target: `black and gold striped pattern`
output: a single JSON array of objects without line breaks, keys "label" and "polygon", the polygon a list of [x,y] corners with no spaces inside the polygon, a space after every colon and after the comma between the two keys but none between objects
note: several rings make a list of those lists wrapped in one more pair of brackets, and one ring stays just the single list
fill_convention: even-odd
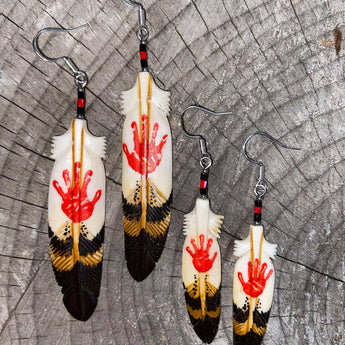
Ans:
[{"label": "black and gold striped pattern", "polygon": [[[170,221],[172,196],[171,194],[167,200],[160,192],[149,179],[144,181],[144,187],[141,181],[138,181],[135,188],[127,199],[123,197],[123,217],[125,233],[125,255],[129,272],[134,279],[138,281],[142,281],[153,271],[155,264],[159,259],[163,250]],[[143,188],[145,188],[145,192],[143,194]]]},{"label": "black and gold striped pattern", "polygon": [[208,282],[208,275],[201,273],[198,277],[194,275],[195,282],[186,288],[185,297],[189,316],[194,329],[199,338],[206,343],[211,343],[216,335],[218,328],[220,316],[220,301],[221,297],[220,288],[218,289]]},{"label": "black and gold striped pattern", "polygon": [[252,311],[249,305],[249,300],[241,309],[233,303],[233,313],[234,341],[234,345],[257,345],[261,344],[264,335],[266,331],[266,327],[270,313],[270,309],[266,312],[261,312],[255,307]]},{"label": "black and gold striped pattern", "polygon": [[50,254],[53,268],[57,282],[62,287],[63,299],[65,306],[71,315],[75,318],[82,321],[88,320],[96,307],[100,289],[102,270],[103,244],[104,236],[104,226],[95,237],[89,233],[84,223],[73,224],[71,220],[64,225],[54,234],[49,226],[50,248]]}]

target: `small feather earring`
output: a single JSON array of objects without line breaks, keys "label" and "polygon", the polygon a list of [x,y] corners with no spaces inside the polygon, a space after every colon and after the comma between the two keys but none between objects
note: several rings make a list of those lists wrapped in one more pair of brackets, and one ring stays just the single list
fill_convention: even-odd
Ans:
[{"label": "small feather earring", "polygon": [[286,149],[301,150],[298,148],[290,147],[285,145],[265,132],[254,132],[246,140],[243,147],[244,156],[252,163],[259,165],[260,169],[260,175],[254,190],[256,197],[254,211],[254,225],[250,225],[250,232],[247,238],[243,240],[235,240],[235,246],[234,255],[239,257],[235,265],[233,279],[233,317],[234,345],[238,345],[247,344],[256,345],[260,344],[266,331],[266,327],[268,321],[273,297],[275,273],[271,259],[275,258],[277,245],[270,243],[264,239],[264,230],[261,224],[261,217],[262,201],[267,191],[267,183],[265,179],[265,167],[261,161],[256,161],[248,156],[246,147],[248,142],[253,136],[258,135],[266,137],[275,143]]},{"label": "small feather earring", "polygon": [[57,282],[62,287],[63,299],[65,306],[71,315],[78,320],[85,321],[89,319],[97,305],[101,281],[105,211],[105,173],[103,164],[101,159],[105,157],[105,137],[94,137],[88,130],[85,118],[85,87],[88,81],[86,73],[79,70],[70,57],[49,58],[39,48],[39,36],[46,31],[69,32],[81,27],[71,29],[48,28],[38,31],[33,40],[33,48],[35,52],[42,60],[52,62],[64,60],[72,71],[78,91],[77,114],[68,130],[65,134],[53,138],[52,157],[55,161],[51,175],[49,186],[48,209],[48,219],[50,243],[50,254],[53,268]]},{"label": "small feather earring", "polygon": [[204,342],[211,343],[217,333],[220,316],[220,309],[221,267],[221,259],[219,246],[217,240],[219,237],[223,216],[214,214],[210,209],[208,194],[208,182],[209,170],[212,164],[211,155],[207,152],[206,141],[201,135],[193,135],[187,132],[184,126],[183,117],[186,111],[190,109],[196,109],[204,111],[214,115],[224,115],[231,114],[231,112],[216,113],[207,109],[197,106],[189,106],[180,114],[179,123],[183,134],[190,138],[199,139],[201,154],[200,164],[203,169],[200,179],[200,197],[196,199],[196,204],[194,210],[190,213],[186,214],[184,218],[184,227],[183,231],[186,236],[182,253],[182,273],[183,283],[186,290],[185,297],[188,311],[191,322],[198,337]]},{"label": "small feather earring", "polygon": [[122,190],[123,196],[123,218],[125,234],[125,255],[128,269],[132,277],[138,281],[144,280],[153,270],[162,253],[164,246],[170,221],[172,196],[172,144],[170,127],[168,121],[170,93],[159,89],[154,82],[151,74],[148,70],[146,45],[149,33],[145,23],[145,12],[142,5],[133,1],[125,0],[128,4],[138,7],[139,13],[139,28],[136,34],[140,41],[140,55],[142,71],[138,75],[136,84],[133,88],[122,93],[122,104],[125,117],[123,128]]}]

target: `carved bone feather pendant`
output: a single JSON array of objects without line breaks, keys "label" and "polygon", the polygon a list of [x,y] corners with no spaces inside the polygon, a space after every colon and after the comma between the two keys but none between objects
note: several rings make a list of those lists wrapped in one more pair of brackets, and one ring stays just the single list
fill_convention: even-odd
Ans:
[{"label": "carved bone feather pendant", "polygon": [[183,248],[182,261],[182,271],[183,283],[186,290],[185,295],[188,313],[192,324],[196,333],[203,342],[210,343],[212,342],[217,332],[220,315],[221,262],[220,249],[217,240],[219,237],[223,216],[214,214],[210,209],[209,203],[209,199],[197,198],[194,210],[190,213],[185,215],[184,224],[184,233],[186,237]]},{"label": "carved bone feather pendant", "polygon": [[125,235],[125,253],[128,269],[133,278],[141,282],[151,273],[160,257],[164,247],[171,216],[172,186],[172,149],[171,134],[168,119],[170,93],[159,89],[154,82],[149,72],[139,72],[135,87],[122,93],[123,112],[126,117],[124,122],[123,133],[122,185],[123,201],[123,216]]},{"label": "carved bone feather pendant", "polygon": [[105,210],[105,170],[101,159],[105,154],[105,138],[92,136],[88,131],[86,121],[81,119],[75,118],[66,133],[53,139],[52,156],[55,160],[50,181],[48,203],[48,217],[50,244],[50,254],[53,268],[57,282],[62,287],[63,301],[67,309],[74,318],[85,321],[91,316],[96,307],[100,288],[102,268]]},{"label": "carved bone feather pendant", "polygon": [[271,260],[275,257],[276,251],[276,244],[270,243],[264,239],[264,231],[262,225],[251,225],[249,235],[245,240],[235,240],[235,250],[234,255],[240,258],[235,263],[233,282],[233,316],[234,338],[234,345],[245,345],[247,344],[256,345],[260,344],[266,331],[266,327],[269,317],[272,302],[274,287],[274,279],[275,277],[273,264]]}]

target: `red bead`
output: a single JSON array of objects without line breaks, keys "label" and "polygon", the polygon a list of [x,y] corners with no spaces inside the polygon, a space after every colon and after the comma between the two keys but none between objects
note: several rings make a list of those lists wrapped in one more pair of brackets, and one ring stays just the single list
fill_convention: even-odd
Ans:
[{"label": "red bead", "polygon": [[261,207],[259,207],[255,206],[254,209],[254,213],[257,214],[261,214]]},{"label": "red bead", "polygon": [[140,59],[143,60],[147,60],[147,53],[144,51],[140,51]]},{"label": "red bead", "polygon": [[205,180],[200,180],[200,188],[203,189],[207,187],[207,181]]},{"label": "red bead", "polygon": [[81,98],[78,98],[77,103],[77,107],[84,108],[85,106],[85,99]]}]

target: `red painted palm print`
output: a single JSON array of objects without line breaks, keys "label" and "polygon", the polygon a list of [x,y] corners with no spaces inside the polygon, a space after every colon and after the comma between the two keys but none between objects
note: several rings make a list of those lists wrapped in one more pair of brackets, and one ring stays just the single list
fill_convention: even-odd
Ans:
[{"label": "red painted palm print", "polygon": [[273,273],[273,269],[270,269],[265,278],[265,274],[267,267],[267,263],[263,263],[260,270],[258,274],[259,260],[255,258],[254,267],[251,262],[248,262],[248,282],[244,282],[243,276],[241,272],[238,272],[238,277],[242,285],[244,292],[251,297],[255,298],[261,295],[265,288],[266,282],[270,277]]},{"label": "red painted palm print", "polygon": [[140,140],[137,123],[134,121],[130,124],[133,131],[134,152],[130,153],[128,149],[127,144],[123,143],[123,150],[127,157],[128,162],[131,168],[142,175],[146,175],[150,173],[154,172],[159,165],[161,161],[162,157],[162,151],[163,147],[167,141],[168,134],[163,135],[162,139],[157,145],[156,143],[157,133],[159,129],[159,123],[154,123],[153,128],[151,141],[147,144],[147,120],[148,122],[147,115],[143,114],[142,117],[142,127],[141,131],[142,135]]},{"label": "red painted palm print", "polygon": [[78,223],[87,219],[91,217],[96,203],[100,198],[102,193],[101,189],[97,191],[92,201],[88,200],[87,188],[93,174],[92,170],[88,170],[85,174],[81,186],[80,185],[80,172],[81,162],[75,162],[74,167],[74,175],[75,179],[73,187],[72,185],[68,169],[65,169],[62,174],[67,190],[65,193],[57,180],[53,180],[53,185],[56,190],[62,199],[62,203],[61,207],[63,211],[69,219],[71,219],[74,223]]},{"label": "red painted palm print", "polygon": [[191,249],[188,247],[186,247],[186,251],[192,256],[193,260],[193,264],[196,270],[199,272],[203,273],[209,271],[212,267],[217,255],[217,252],[214,253],[211,259],[209,257],[209,252],[211,247],[213,243],[213,239],[208,239],[206,249],[204,249],[204,235],[200,235],[199,237],[200,241],[200,250],[197,246],[194,238],[190,240],[195,252],[193,253]]}]

